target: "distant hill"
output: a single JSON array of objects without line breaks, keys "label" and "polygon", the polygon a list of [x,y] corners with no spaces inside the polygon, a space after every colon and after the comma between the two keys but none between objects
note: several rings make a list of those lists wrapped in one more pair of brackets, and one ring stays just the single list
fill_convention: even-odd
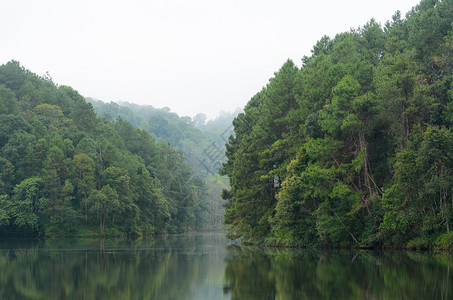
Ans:
[{"label": "distant hill", "polygon": [[[219,223],[210,216],[217,215],[222,201],[209,202],[206,192],[211,187],[205,187],[203,179],[195,174],[182,153],[168,143],[157,140],[147,131],[133,127],[126,119],[134,120],[121,113],[121,108],[111,104],[113,118],[101,118],[96,115],[92,107],[77,91],[67,86],[57,86],[48,78],[41,77],[27,70],[14,60],[0,66],[0,237],[87,236],[150,235],[160,233],[205,230]],[[204,135],[197,129],[182,125],[183,121],[177,121],[175,126],[185,131],[187,137],[190,130],[201,139]],[[168,113],[158,120],[166,120]],[[169,128],[162,126],[162,130]]]},{"label": "distant hill", "polygon": [[198,175],[205,177],[211,176],[217,174],[221,164],[226,161],[225,154],[225,144],[232,133],[232,121],[240,111],[232,112],[223,112],[215,119],[206,122],[206,116],[203,114],[198,114],[193,120],[189,117],[182,117],[166,108],[159,109],[149,105],[139,105],[127,102],[122,102],[118,104],[114,102],[106,103],[89,97],[85,100],[92,104],[96,112],[99,116],[104,117],[108,120],[114,121],[119,117],[137,127],[145,130],[153,134],[156,138],[164,140],[185,153],[189,163]]},{"label": "distant hill", "polygon": [[92,104],[96,113],[101,117],[113,122],[122,119],[139,128],[146,130],[159,140],[167,142],[181,151],[194,171],[194,173],[204,179],[204,195],[201,202],[203,209],[200,214],[203,220],[206,220],[202,228],[206,230],[218,230],[223,228],[224,210],[223,206],[225,202],[221,197],[222,190],[229,188],[228,178],[218,175],[218,170],[226,160],[225,153],[225,144],[233,132],[232,121],[240,111],[229,113],[223,112],[215,119],[206,122],[206,115],[198,114],[193,120],[189,117],[181,117],[168,108],[158,109],[148,105],[140,105],[124,102],[118,104],[113,102],[107,103],[87,97],[86,101]]}]

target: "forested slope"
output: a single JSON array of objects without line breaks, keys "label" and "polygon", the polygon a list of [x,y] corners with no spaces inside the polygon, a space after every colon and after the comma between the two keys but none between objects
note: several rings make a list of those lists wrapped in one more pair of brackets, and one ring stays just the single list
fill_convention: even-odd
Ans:
[{"label": "forested slope", "polygon": [[[170,143],[174,147],[182,151],[186,154],[188,162],[197,174],[205,178],[217,174],[222,162],[226,161],[224,151],[224,146],[229,136],[232,132],[232,121],[238,112],[229,113],[223,112],[216,118],[206,122],[206,115],[200,113],[192,119],[186,116],[180,116],[166,108],[159,109],[149,105],[141,105],[125,102],[121,102],[118,104],[114,102],[107,103],[87,97],[86,100],[93,105],[95,111],[99,116],[104,117],[108,120],[114,121],[119,117],[127,121],[136,127],[144,129],[156,137]],[[207,157],[213,149],[217,150],[214,159]]]},{"label": "forested slope", "polygon": [[158,109],[150,105],[141,105],[125,102],[118,104],[114,102],[106,103],[86,97],[87,102],[92,104],[97,115],[111,121],[115,121],[120,118],[129,122],[133,125],[149,132],[159,141],[167,142],[177,149],[181,150],[195,174],[202,178],[205,189],[203,196],[200,202],[204,209],[202,216],[206,221],[201,229],[210,231],[223,230],[224,202],[220,196],[222,189],[228,188],[228,179],[217,174],[222,163],[226,161],[225,152],[225,144],[232,131],[232,120],[237,113],[223,113],[213,120],[206,121],[206,116],[200,112],[193,120],[189,117],[182,117],[172,112],[168,108]]},{"label": "forested slope", "polygon": [[203,182],[188,165],[182,152],[163,142],[158,142],[146,131],[138,129],[120,118],[113,122],[96,116],[91,105],[86,103],[83,97],[70,87],[55,85],[50,78],[38,76],[20,66],[18,62],[12,61],[0,67],[0,236],[64,236],[104,234],[111,235],[134,235],[184,231],[202,228],[207,220],[207,209],[202,200],[204,188]]},{"label": "forested slope", "polygon": [[206,176],[208,173],[200,164],[197,160],[202,154],[203,150],[208,146],[208,139],[206,135],[191,124],[191,117],[180,117],[175,113],[171,112],[168,108],[160,109],[155,108],[149,105],[138,105],[125,102],[120,104],[112,102],[106,103],[89,98],[86,100],[92,104],[97,114],[113,121],[120,117],[137,127],[144,129],[152,134],[156,137],[170,143],[174,147],[182,151],[186,154],[189,163],[195,170],[200,175]]},{"label": "forested slope", "polygon": [[383,27],[372,20],[360,28],[339,34],[332,39],[325,36],[314,45],[311,57],[304,57],[302,67],[298,68],[292,61],[287,61],[263,89],[250,100],[242,113],[233,121],[235,137],[231,137],[227,146],[227,161],[220,173],[230,176],[231,190],[224,190],[223,196],[228,202],[225,219],[230,228],[230,237],[240,237],[247,242],[303,246],[314,245],[328,247],[334,246],[401,247],[425,248],[434,246],[443,248],[453,245],[453,235],[449,233],[453,225],[453,29],[453,0],[424,0],[403,18],[398,11]]}]

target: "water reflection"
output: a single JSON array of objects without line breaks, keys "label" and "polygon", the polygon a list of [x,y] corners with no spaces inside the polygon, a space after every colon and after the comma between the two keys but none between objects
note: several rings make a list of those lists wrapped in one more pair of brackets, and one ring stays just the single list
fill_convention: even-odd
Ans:
[{"label": "water reflection", "polygon": [[288,249],[284,250],[252,248],[228,246],[227,265],[225,271],[226,289],[231,295],[231,299],[388,299],[448,299],[453,296],[453,284],[450,274],[450,269],[453,265],[451,255],[445,254],[430,255],[425,253],[405,252],[340,251],[320,251]]},{"label": "water reflection", "polygon": [[225,250],[225,239],[220,235],[193,235],[191,236],[162,238],[153,240],[134,241],[114,240],[101,241],[93,240],[29,241],[4,242],[0,244],[0,299],[203,299],[226,299],[230,298],[222,293]]},{"label": "water reflection", "polygon": [[0,299],[430,299],[447,299],[453,296],[450,270],[453,266],[452,257],[447,254],[426,254],[411,252],[330,251],[264,249],[253,247],[242,247],[226,241],[221,234],[188,235],[137,241],[115,240],[0,241]]}]

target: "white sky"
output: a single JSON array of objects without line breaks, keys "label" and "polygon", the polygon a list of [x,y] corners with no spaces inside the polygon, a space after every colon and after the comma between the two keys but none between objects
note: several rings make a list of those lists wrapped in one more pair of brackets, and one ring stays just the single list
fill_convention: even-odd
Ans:
[{"label": "white sky", "polygon": [[311,55],[312,46],[324,35],[333,37],[338,33],[362,26],[373,17],[383,25],[399,9],[404,15],[420,0],[345,0],[341,1],[329,0],[308,1],[284,0],[189,0],[131,0],[127,1],[113,0],[6,0],[0,2],[0,65],[12,59],[17,60],[26,68],[39,75],[49,72],[56,84],[71,86],[84,96],[92,97],[105,101],[127,101],[139,104],[148,104],[158,108],[167,106],[176,113],[193,117],[197,113],[202,112],[213,118],[221,111],[231,111],[246,104],[251,97],[261,89],[289,57],[300,66],[302,57]]}]

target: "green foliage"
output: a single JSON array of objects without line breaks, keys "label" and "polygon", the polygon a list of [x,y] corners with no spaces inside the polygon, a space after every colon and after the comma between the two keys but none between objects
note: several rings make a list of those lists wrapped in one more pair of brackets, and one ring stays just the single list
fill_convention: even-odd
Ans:
[{"label": "green foliage", "polygon": [[[203,192],[202,183],[187,164],[183,155],[168,144],[156,141],[149,133],[134,127],[121,119],[112,122],[96,117],[92,105],[85,102],[84,98],[68,86],[57,86],[47,79],[39,77],[12,61],[0,67],[0,236],[16,237],[21,236],[60,236],[148,235],[176,231],[180,232],[205,226],[202,216],[207,214],[208,207],[202,205]],[[176,177],[183,185],[170,184]]]},{"label": "green foliage", "polygon": [[98,219],[100,220],[100,233],[103,234],[104,232],[105,224],[108,216],[115,213],[119,209],[120,205],[117,192],[113,189],[108,185],[103,186],[101,190],[96,191],[92,192],[86,200],[88,208],[90,212],[96,214]]},{"label": "green foliage", "polygon": [[[206,150],[211,148],[214,141],[218,145],[223,145],[229,134],[228,130],[231,126],[232,120],[237,113],[228,114],[228,113],[221,114],[217,119],[206,122],[206,116],[200,114],[192,120],[188,117],[181,117],[176,114],[171,112],[168,108],[158,109],[151,106],[141,106],[125,102],[118,104],[113,102],[109,103],[104,103],[100,101],[89,98],[85,99],[92,104],[97,114],[109,120],[114,121],[116,120],[120,131],[125,131],[129,130],[123,124],[123,120],[130,122],[129,127],[133,128],[132,125],[142,129],[150,133],[156,138],[167,142],[177,149],[183,151],[189,164],[193,169],[196,174],[204,178],[210,177],[218,171],[221,162],[225,160],[222,150],[216,154],[217,162],[206,161],[202,161],[206,156]],[[131,142],[133,148],[139,148],[144,145],[136,142],[141,141],[131,134],[127,135],[121,134],[128,146]]]},{"label": "green foliage", "polygon": [[[160,213],[148,212],[146,218],[165,220],[179,218],[180,213],[187,208],[177,208],[196,204],[194,211],[186,216],[190,216],[192,225],[186,227],[174,226],[170,231],[178,232],[189,228],[197,230],[218,230],[222,229],[224,211],[223,202],[220,196],[222,189],[227,188],[228,184],[223,182],[226,178],[220,179],[215,175],[225,158],[223,145],[230,134],[233,118],[240,112],[226,113],[221,113],[216,119],[207,121],[205,114],[199,114],[192,120],[187,117],[181,117],[171,112],[168,108],[158,109],[151,106],[141,106],[125,102],[119,104],[113,103],[104,103],[87,97],[88,102],[92,104],[97,114],[109,120],[116,120],[115,127],[130,152],[144,158],[145,164],[154,167],[146,169],[152,177],[159,176],[161,186],[171,186],[171,188],[159,196],[153,193],[152,199],[162,199],[164,195],[168,204],[157,206],[166,208],[166,212]],[[171,157],[178,156],[177,161],[184,157],[192,170],[187,171],[187,166],[173,164]],[[175,151],[172,147],[162,144],[158,147],[155,146],[156,141],[166,141],[181,152]],[[166,172],[165,170],[171,170],[177,167],[182,173]],[[195,175],[203,178],[203,182],[191,177]],[[197,202],[193,201],[193,190],[197,195]],[[171,159],[155,159],[159,156],[165,156]],[[138,132],[132,125],[139,127],[143,130]],[[185,186],[186,182],[192,191],[188,191]],[[155,231],[154,227],[150,226],[148,231]],[[143,209],[143,200],[139,206]],[[185,173],[183,177],[177,175]]]},{"label": "green foliage", "polygon": [[42,191],[43,181],[41,178],[35,177],[30,177],[32,178],[25,179],[14,188],[14,192],[9,209],[10,209],[9,214],[14,219],[13,224],[19,227],[26,228],[32,231],[39,229],[39,220],[48,204],[48,199],[45,198]]},{"label": "green foliage", "polygon": [[426,236],[422,236],[414,239],[407,243],[407,248],[413,250],[426,250],[431,249],[433,245],[433,240]]},{"label": "green foliage", "polygon": [[452,250],[453,248],[453,232],[449,232],[451,233],[445,233],[439,236],[436,240],[434,245],[436,245],[434,247],[438,249]]},{"label": "green foliage", "polygon": [[453,191],[452,72],[453,68],[452,39],[452,1],[426,1],[422,2],[410,12],[404,21],[399,12],[382,28],[373,19],[361,28],[337,35],[334,39],[325,36],[314,46],[311,57],[304,57],[301,70],[288,60],[263,89],[253,97],[233,122],[235,134],[227,145],[227,160],[220,172],[230,177],[231,190],[222,194],[227,199],[225,223],[230,226],[230,237],[240,237],[249,242],[265,242],[281,245],[318,245],[326,247],[398,247],[427,248],[434,243],[433,235],[448,234],[453,223]]}]

